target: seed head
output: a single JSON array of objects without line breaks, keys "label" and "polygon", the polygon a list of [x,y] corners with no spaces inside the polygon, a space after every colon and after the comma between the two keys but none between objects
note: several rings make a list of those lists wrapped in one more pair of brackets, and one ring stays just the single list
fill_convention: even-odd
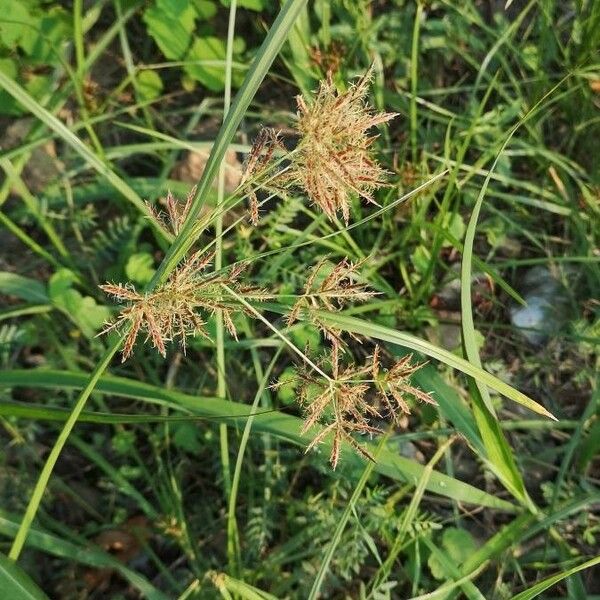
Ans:
[{"label": "seed head", "polygon": [[301,433],[305,433],[318,424],[324,426],[307,446],[307,452],[321,442],[329,434],[333,435],[330,461],[334,469],[338,464],[342,442],[346,442],[366,458],[373,460],[371,454],[354,439],[354,434],[368,434],[381,433],[380,429],[370,424],[370,419],[375,418],[384,419],[378,410],[376,401],[377,397],[387,410],[387,416],[394,422],[398,423],[402,415],[410,412],[409,408],[404,396],[408,395],[430,404],[436,404],[431,395],[411,385],[409,377],[423,365],[411,363],[411,356],[404,357],[395,363],[391,368],[384,371],[380,366],[380,349],[376,345],[371,363],[360,367],[352,365],[339,367],[339,354],[334,343],[328,361],[320,360],[319,369],[326,368],[325,361],[330,365],[331,376],[326,378],[305,367],[298,368],[296,381],[299,388],[299,401],[304,410],[305,420]]},{"label": "seed head", "polygon": [[437,405],[431,394],[425,392],[411,385],[410,377],[426,363],[412,363],[412,355],[408,355],[395,362],[389,369],[382,370],[380,366],[380,348],[376,344],[372,359],[371,371],[373,380],[379,396],[388,411],[388,415],[397,423],[402,414],[410,414],[410,409],[405,399],[405,394],[428,404]]},{"label": "seed head", "polygon": [[[329,359],[332,375],[330,379],[319,378],[305,367],[298,371],[298,379],[300,383],[299,400],[305,411],[305,420],[301,433],[305,433],[318,423],[325,425],[307,447],[306,453],[317,445],[329,434],[333,434],[332,450],[330,456],[331,465],[335,469],[338,463],[342,441],[346,441],[361,454],[372,461],[372,455],[352,437],[352,433],[367,434],[381,433],[381,430],[369,424],[369,417],[380,417],[376,409],[370,404],[365,397],[369,389],[368,383],[361,380],[369,371],[369,367],[357,368],[351,365],[340,369],[338,354],[333,350]],[[325,361],[320,361],[323,367]]]},{"label": "seed head", "polygon": [[342,346],[341,332],[323,321],[314,311],[321,310],[337,311],[341,309],[348,303],[354,301],[366,301],[378,293],[367,289],[366,285],[360,282],[358,273],[366,259],[354,264],[345,258],[332,268],[328,275],[321,277],[329,259],[325,255],[316,265],[313,269],[305,284],[304,292],[293,306],[287,318],[287,325],[293,325],[304,311],[313,324],[317,326],[332,343],[336,351]]},{"label": "seed head", "polygon": [[151,218],[166,230],[170,230],[175,236],[179,233],[188,214],[192,204],[197,188],[195,185],[188,194],[184,203],[179,202],[172,194],[169,190],[165,201],[166,209],[166,213],[157,209],[153,206],[146,202]]},{"label": "seed head", "polygon": [[297,96],[298,114],[297,128],[301,138],[298,148],[290,157],[291,165],[285,177],[290,183],[305,190],[312,202],[320,207],[330,219],[334,219],[339,211],[347,225],[349,220],[350,196],[356,194],[375,204],[373,192],[386,184],[386,172],[371,155],[370,148],[377,136],[370,136],[368,132],[372,128],[396,117],[394,113],[374,113],[367,103],[366,98],[372,74],[371,68],[359,81],[344,92],[338,91],[330,75],[320,85],[315,97],[310,102],[301,96]]},{"label": "seed head", "polygon": [[114,329],[123,330],[129,326],[123,349],[123,362],[131,354],[137,337],[140,332],[146,334],[145,341],[151,340],[153,347],[157,349],[162,356],[166,356],[166,343],[178,339],[185,354],[187,337],[198,334],[209,337],[205,327],[208,318],[218,310],[222,312],[225,325],[231,335],[237,337],[232,315],[236,311],[246,312],[244,307],[232,302],[231,296],[224,291],[223,286],[229,286],[247,299],[263,300],[269,297],[264,291],[239,284],[238,278],[243,268],[238,266],[223,274],[204,274],[211,262],[214,254],[203,254],[198,252],[185,261],[173,271],[166,282],[147,294],[137,292],[132,284],[107,284],[99,286],[104,292],[128,304],[114,321],[108,323],[100,334],[104,334]]},{"label": "seed head", "polygon": [[[279,132],[273,129],[263,127],[254,141],[251,149],[245,161],[239,189],[248,195],[250,212],[250,220],[253,225],[258,225],[259,215],[259,205],[256,191],[260,188],[269,189],[269,185],[263,181],[273,165],[272,162],[274,152],[278,148],[285,152],[285,148],[279,137]],[[274,177],[271,183],[278,178]]]}]

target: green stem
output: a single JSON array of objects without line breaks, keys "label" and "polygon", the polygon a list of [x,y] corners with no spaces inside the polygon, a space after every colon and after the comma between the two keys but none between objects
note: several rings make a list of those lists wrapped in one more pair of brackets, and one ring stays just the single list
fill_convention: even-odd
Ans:
[{"label": "green stem", "polygon": [[[230,5],[226,52],[225,79],[223,116],[224,122],[230,109],[231,99],[231,81],[236,10],[237,0],[232,0]],[[225,188],[225,175],[226,153],[220,165],[218,176],[217,217],[216,221],[215,270],[219,273],[223,267],[223,213],[219,210],[224,202]],[[224,323],[223,313],[220,309],[216,314],[216,347],[217,369],[217,396],[224,399],[227,394],[227,386],[225,372]],[[220,448],[225,497],[226,501],[231,502],[232,488],[229,454],[227,424],[223,422],[219,426]],[[228,529],[227,550],[229,566],[233,573],[237,573],[239,543],[237,530],[228,519]]]},{"label": "green stem", "polygon": [[419,45],[420,27],[423,10],[422,0],[418,0],[416,10],[413,31],[411,50],[410,79],[411,83],[410,118],[410,134],[412,154],[412,162],[417,163],[417,94],[418,72],[418,51]]},{"label": "green stem", "polygon": [[[260,383],[250,410],[250,414],[246,422],[238,451],[229,500],[227,520],[228,544],[228,554],[233,554],[239,566],[240,559],[240,549],[236,517],[235,511],[241,473],[245,451],[258,407],[259,402],[269,381],[273,369],[282,350],[281,346],[276,352],[273,358],[268,366]],[[233,547],[229,548],[230,541]]]},{"label": "green stem", "polygon": [[17,560],[23,547],[33,521],[52,472],[63,448],[89,397],[101,376],[120,347],[122,339],[116,338],[95,368],[86,386],[77,400],[46,461],[29,501],[26,511],[8,555],[11,560]]}]

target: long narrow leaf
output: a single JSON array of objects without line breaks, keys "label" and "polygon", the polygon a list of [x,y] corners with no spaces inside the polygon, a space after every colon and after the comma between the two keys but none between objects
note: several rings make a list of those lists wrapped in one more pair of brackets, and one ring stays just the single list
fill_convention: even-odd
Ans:
[{"label": "long narrow leaf", "polygon": [[[410,334],[398,331],[381,325],[343,314],[318,310],[311,310],[311,313],[327,324],[348,332],[369,337],[404,347],[436,359],[480,381],[510,399],[537,413],[556,420],[554,416],[542,406],[524,394],[493,375],[446,350]],[[280,305],[265,303],[264,307],[281,314],[286,314],[290,308]]]},{"label": "long narrow leaf", "polygon": [[[73,562],[101,569],[108,568],[117,572],[142,593],[144,598],[151,600],[167,600],[166,596],[152,585],[146,578],[133,571],[109,554],[98,547],[91,546],[83,547],[72,543],[48,533],[33,529],[30,533],[30,543],[34,547],[52,555],[68,559]],[[18,522],[10,515],[0,511],[0,534],[7,536],[14,535],[18,528]],[[19,597],[3,593],[0,597],[7,600],[17,599]],[[46,597],[42,596],[28,596],[28,598],[40,600]],[[5,588],[0,588],[0,592],[6,592]]]},{"label": "long narrow leaf", "polygon": [[2,553],[0,553],[0,589],[4,598],[12,600],[49,600],[42,591],[24,571]]},{"label": "long narrow leaf", "polygon": [[[148,214],[148,209],[138,194],[106,164],[101,160],[74,134],[58,119],[35,100],[28,92],[12,79],[0,71],[0,85],[21,104],[68,144],[102,176],[106,178],[111,184],[116,189],[143,214]],[[168,232],[162,231],[166,238],[171,237]]]},{"label": "long narrow leaf", "polygon": [[[105,375],[97,380],[96,391],[105,394],[136,399],[156,404],[166,404],[170,407],[191,412],[206,419],[225,420],[242,426],[250,416],[250,406],[217,398],[197,397],[124,378]],[[19,386],[52,389],[79,389],[87,383],[87,374],[39,369],[0,372],[0,387]],[[511,503],[435,470],[431,475],[427,487],[429,491],[461,502],[510,511],[516,509]],[[269,433],[296,445],[306,446],[308,440],[300,434],[302,419],[276,411],[269,411],[256,414],[252,432]],[[380,451],[375,470],[393,479],[416,484],[422,478],[425,466],[401,456],[394,450],[386,447]],[[40,407],[35,407],[38,412],[32,413],[21,409],[20,416],[53,420],[64,419],[68,416],[68,411],[44,409],[40,414]],[[359,463],[363,462],[347,444],[343,446],[343,459]],[[10,414],[14,407],[12,403],[1,403],[0,414]],[[331,447],[331,439],[325,439],[321,447],[327,455]],[[375,444],[366,444],[372,454],[375,450]],[[81,420],[95,422],[94,418],[84,416]],[[122,420],[127,423],[127,416]],[[19,411],[13,413],[18,416]]]},{"label": "long narrow leaf", "polygon": [[600,564],[600,556],[595,557],[577,566],[549,577],[539,582],[530,588],[512,597],[512,600],[530,600],[536,597],[543,592],[564,579],[584,570]]}]

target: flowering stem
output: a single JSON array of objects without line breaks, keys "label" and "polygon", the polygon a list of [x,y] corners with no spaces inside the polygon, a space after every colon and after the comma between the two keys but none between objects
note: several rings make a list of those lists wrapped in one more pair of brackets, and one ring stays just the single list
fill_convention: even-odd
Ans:
[{"label": "flowering stem", "polygon": [[333,379],[328,375],[303,352],[266,319],[262,314],[251,305],[241,296],[225,284],[221,284],[223,288],[259,320],[263,323],[309,366],[330,383],[334,383]]},{"label": "flowering stem", "polygon": [[[226,52],[225,77],[223,118],[224,122],[230,109],[231,99],[231,89],[233,48],[237,0],[231,0],[229,15]],[[224,399],[227,394],[225,372],[224,328],[223,311],[219,309],[216,313],[216,344],[217,366],[217,396]],[[230,503],[232,491],[231,472],[229,458],[229,451],[227,425],[224,421],[219,426],[221,460],[223,473],[225,500]],[[227,547],[228,561],[233,574],[237,573],[237,566],[239,562],[239,542],[236,524],[234,520],[229,523],[227,534]],[[223,267],[223,254],[222,250],[223,232],[223,213],[219,212],[216,222],[215,237],[215,271],[220,272]],[[225,181],[225,167],[227,159],[226,153],[221,163],[218,176],[217,211],[219,210],[224,201]]]},{"label": "flowering stem", "polygon": [[423,10],[423,5],[421,0],[417,1],[411,49],[410,75],[411,89],[410,112],[410,134],[412,153],[412,162],[417,163],[417,93],[418,71],[418,55],[420,28]]}]

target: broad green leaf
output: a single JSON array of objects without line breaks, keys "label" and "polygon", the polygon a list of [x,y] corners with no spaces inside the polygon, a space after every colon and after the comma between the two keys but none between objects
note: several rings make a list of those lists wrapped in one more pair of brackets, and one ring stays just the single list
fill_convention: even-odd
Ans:
[{"label": "broad green leaf", "polygon": [[[201,37],[196,38],[186,57],[186,64],[184,68],[185,72],[193,79],[201,83],[212,91],[220,91],[224,88],[225,76],[225,68],[226,48],[224,42],[219,38],[212,36]],[[212,61],[216,61],[221,64],[211,66],[207,64],[201,64],[204,62],[210,63]]]},{"label": "broad green leaf", "polygon": [[[265,4],[265,0],[237,0],[237,6],[240,8],[245,8],[250,10],[259,11],[263,10]],[[229,8],[231,4],[231,0],[221,0],[221,3],[224,7]]]},{"label": "broad green leaf", "polygon": [[154,260],[151,254],[147,252],[139,252],[131,255],[128,260],[125,267],[125,273],[128,279],[140,285],[146,285],[152,278],[155,272],[154,264]]},{"label": "broad green leaf", "polygon": [[[216,398],[193,396],[124,378],[105,375],[99,379],[95,390],[101,393],[136,399],[190,412],[205,419],[225,420],[242,425],[249,416],[249,406]],[[39,370],[8,371],[0,372],[0,387],[13,386],[60,389],[79,389],[84,386],[87,380],[86,374],[67,371]],[[429,491],[466,503],[512,511],[515,507],[508,502],[449,476],[433,470],[426,487]],[[256,414],[252,431],[270,433],[291,443],[305,447],[311,438],[300,435],[302,419],[273,410]],[[380,451],[375,470],[393,479],[416,484],[422,478],[425,467],[415,461],[399,456],[395,449],[385,447]],[[19,414],[26,417],[64,421],[68,415],[68,410],[46,408],[41,411],[26,411],[26,406],[0,402],[0,414]],[[359,464],[364,461],[347,445],[343,447],[342,460]],[[320,447],[324,456],[328,455],[332,441],[328,437]],[[82,415],[82,421],[90,420],[102,423],[103,416],[97,418],[91,415]],[[126,415],[138,422],[144,422],[149,417],[142,415]],[[107,422],[117,422],[120,416],[112,414]],[[375,444],[366,444],[371,453],[375,452]]]},{"label": "broad green leaf", "polygon": [[139,93],[141,101],[153,100],[161,95],[163,88],[163,83],[158,73],[154,70],[150,69],[139,71],[137,78],[137,89]]},{"label": "broad green leaf", "polygon": [[32,31],[28,24],[35,24],[36,20],[30,15],[25,2],[16,2],[13,0],[0,0],[0,15],[8,19],[7,21],[0,20],[0,42],[9,49],[13,49],[27,34],[31,35]]},{"label": "broad green leaf", "polygon": [[[71,27],[71,19],[67,11],[59,6],[55,6],[44,9],[39,20],[35,20],[35,27],[28,27],[19,41],[19,45],[32,61],[39,64],[51,64],[57,61],[57,57],[61,56],[61,45],[70,37]],[[20,3],[11,2],[12,7]]]},{"label": "broad green leaf", "polygon": [[46,286],[39,281],[34,279],[25,277],[14,273],[6,272],[0,272],[0,294],[14,296],[31,303],[48,303],[50,299],[46,291]]},{"label": "broad green leaf", "polygon": [[43,592],[25,572],[13,561],[7,558],[4,554],[0,553],[0,589],[2,593],[2,597],[8,600],[49,600]]},{"label": "broad green leaf", "polygon": [[[457,582],[462,579],[458,566],[449,554],[448,554],[443,546],[441,547],[435,544],[429,536],[424,536],[420,538],[431,552],[431,556],[434,556],[437,563],[435,568],[441,570],[437,574],[446,579],[453,580]],[[461,586],[465,596],[470,600],[486,600],[478,588],[468,579],[462,583]]]},{"label": "broad green leaf", "polygon": [[195,9],[198,18],[206,20],[212,18],[217,12],[217,6],[213,0],[192,0],[192,3]]},{"label": "broad green leaf", "polygon": [[92,297],[84,296],[72,287],[77,278],[73,272],[67,269],[60,269],[51,278],[48,285],[50,300],[54,306],[66,314],[79,328],[86,337],[92,338],[106,321],[110,318],[111,314],[106,306],[98,305]]},{"label": "broad green leaf", "polygon": [[147,26],[149,35],[154,39],[164,56],[171,60],[179,60],[183,58],[190,45],[195,24],[196,12],[188,0],[157,0],[155,5],[145,11],[143,19]]},{"label": "broad green leaf", "polygon": [[[476,545],[470,533],[467,530],[451,527],[444,530],[442,537],[442,544],[448,555],[456,566],[462,565],[476,550]],[[441,564],[437,555],[431,554],[428,560],[428,564],[433,576],[437,579],[445,579],[447,575],[444,566]]]}]

